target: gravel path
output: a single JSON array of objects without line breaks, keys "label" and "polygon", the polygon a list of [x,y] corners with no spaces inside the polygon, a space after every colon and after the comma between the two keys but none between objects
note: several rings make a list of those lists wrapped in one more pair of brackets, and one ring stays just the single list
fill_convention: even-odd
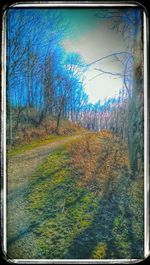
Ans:
[{"label": "gravel path", "polygon": [[43,162],[43,161],[49,154],[51,152],[65,143],[69,142],[78,138],[82,136],[79,135],[73,135],[75,136],[70,136],[65,139],[61,140],[41,146],[35,148],[27,151],[22,154],[19,154],[13,157],[8,159],[8,192],[11,193],[15,188],[15,190],[23,185],[27,182],[28,182],[28,177],[36,170],[37,166]]},{"label": "gravel path", "polygon": [[[72,141],[82,136],[83,135],[77,135],[73,136],[70,136],[65,139],[56,141],[52,143],[46,144],[27,151],[22,154],[19,154],[13,157],[8,159],[7,164],[8,171],[7,172],[7,183],[8,187],[7,191],[7,238],[8,256],[13,259],[22,258],[31,258],[37,257],[38,250],[36,247],[36,241],[33,234],[30,230],[29,223],[30,225],[30,215],[27,209],[26,194],[28,190],[31,175],[50,153],[54,150],[60,147],[64,144]],[[19,248],[19,253],[17,252]],[[21,247],[24,246],[24,248]]]}]

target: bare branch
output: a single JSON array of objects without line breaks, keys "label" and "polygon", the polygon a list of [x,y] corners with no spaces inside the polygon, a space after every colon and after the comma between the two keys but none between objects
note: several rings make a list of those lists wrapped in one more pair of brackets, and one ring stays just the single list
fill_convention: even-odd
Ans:
[{"label": "bare branch", "polygon": [[87,65],[87,66],[91,66],[91,65],[101,61],[108,58],[114,57],[120,55],[127,55],[133,57],[132,53],[125,51],[121,52],[119,52],[113,53],[109,55],[103,57],[99,59],[88,64]]}]

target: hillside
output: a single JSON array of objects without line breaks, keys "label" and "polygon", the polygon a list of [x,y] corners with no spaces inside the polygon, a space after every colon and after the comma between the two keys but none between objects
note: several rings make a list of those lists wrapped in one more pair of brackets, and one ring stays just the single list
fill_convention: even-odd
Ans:
[{"label": "hillside", "polygon": [[[110,132],[105,130],[98,133],[87,133],[71,140],[67,141],[53,149],[46,159],[42,162],[32,174],[21,180],[20,185],[13,185],[8,198],[8,250],[9,256],[13,258],[60,259],[85,259],[142,258],[143,248],[143,198],[142,193],[143,182],[140,178],[135,180],[131,175],[127,147],[120,138],[115,136]],[[8,177],[11,179],[11,172]]]},{"label": "hillside", "polygon": [[[48,144],[54,142],[58,140],[62,140],[69,136],[77,135],[78,134],[85,133],[87,130],[80,125],[72,122],[66,119],[60,119],[60,123],[59,130],[56,130],[57,125],[56,118],[48,117],[46,120],[45,118],[41,124],[41,125],[36,126],[33,124],[19,123],[18,126],[17,131],[15,131],[14,140],[12,145],[7,144],[7,149],[9,157],[16,155],[16,154],[21,153],[39,146],[42,145]],[[15,123],[13,126],[15,127]]]}]

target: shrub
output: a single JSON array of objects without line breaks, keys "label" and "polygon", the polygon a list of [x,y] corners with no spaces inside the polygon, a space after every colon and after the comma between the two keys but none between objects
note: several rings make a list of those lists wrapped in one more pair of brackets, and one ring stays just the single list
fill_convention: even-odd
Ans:
[{"label": "shrub", "polygon": [[105,243],[99,243],[94,250],[92,254],[92,259],[105,259],[107,256],[107,247]]}]

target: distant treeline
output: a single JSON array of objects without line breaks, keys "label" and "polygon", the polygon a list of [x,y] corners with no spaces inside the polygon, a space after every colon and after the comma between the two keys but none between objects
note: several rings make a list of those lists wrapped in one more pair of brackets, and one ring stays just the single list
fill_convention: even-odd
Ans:
[{"label": "distant treeline", "polygon": [[[119,60],[123,66],[123,72],[115,75],[123,79],[123,87],[120,91],[118,97],[114,99],[110,98],[103,103],[89,104],[87,95],[84,90],[85,83],[84,74],[90,66],[85,64],[79,54],[66,52],[62,45],[63,39],[67,38],[68,33],[67,30],[67,21],[60,9],[18,9],[8,9],[6,22],[7,28],[7,113],[7,140],[11,146],[19,129],[20,124],[26,125],[27,129],[31,125],[37,127],[41,125],[44,119],[51,117],[55,118],[56,122],[56,133],[58,133],[60,125],[61,118],[65,118],[75,123],[79,123],[84,127],[91,130],[98,131],[102,129],[108,129],[121,136],[123,140],[128,142],[131,167],[134,171],[143,172],[143,134],[144,128],[143,124],[144,118],[143,73],[143,55],[142,26],[141,11],[137,9],[132,10],[128,9],[124,10],[103,10],[100,17],[96,14],[99,19],[107,19],[107,16],[111,17],[114,26],[111,30],[116,30],[125,38],[129,38],[129,43],[128,52],[119,52],[109,55],[115,60]],[[106,73],[101,69],[97,69],[102,74]]]}]

